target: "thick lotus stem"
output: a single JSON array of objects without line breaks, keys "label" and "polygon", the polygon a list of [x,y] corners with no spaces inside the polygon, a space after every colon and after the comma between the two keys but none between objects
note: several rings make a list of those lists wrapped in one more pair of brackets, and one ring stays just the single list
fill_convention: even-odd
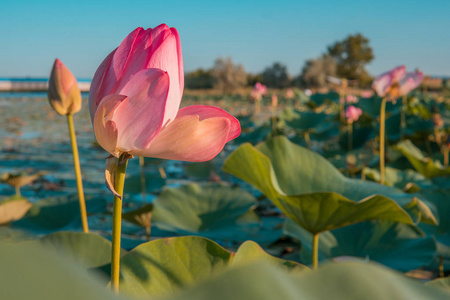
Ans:
[{"label": "thick lotus stem", "polygon": [[74,168],[76,177],[76,181],[79,199],[80,212],[82,224],[83,232],[89,232],[87,216],[85,199],[83,189],[81,173],[80,166],[78,150],[76,138],[73,121],[73,117],[70,113],[67,116],[68,125],[69,129],[69,133],[71,141],[73,156]]},{"label": "thick lotus stem", "polygon": [[119,165],[117,169],[115,179],[115,183],[114,187],[116,192],[121,196],[114,196],[113,213],[112,245],[111,270],[111,285],[115,293],[119,293],[120,256],[121,238],[121,228],[122,206],[123,193],[127,163],[127,159],[122,160],[123,155],[119,160]]},{"label": "thick lotus stem", "polygon": [[318,256],[319,238],[319,233],[317,233],[313,235],[312,255],[312,266],[314,270],[318,268]]},{"label": "thick lotus stem", "polygon": [[380,184],[384,184],[385,180],[385,114],[386,102],[386,98],[383,98],[382,100],[380,114],[380,152]]},{"label": "thick lotus stem", "polygon": [[403,140],[404,138],[404,131],[406,127],[406,117],[407,101],[407,97],[405,94],[402,98],[401,118],[400,129],[400,139]]}]

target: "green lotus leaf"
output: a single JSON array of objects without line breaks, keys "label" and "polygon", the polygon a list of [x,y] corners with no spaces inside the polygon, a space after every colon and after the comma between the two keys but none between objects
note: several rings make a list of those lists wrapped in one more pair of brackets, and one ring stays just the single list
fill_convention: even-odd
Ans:
[{"label": "green lotus leaf", "polygon": [[203,186],[195,184],[191,184],[177,188],[165,189],[154,201],[153,222],[162,229],[196,234],[201,232],[213,235],[222,229],[233,232],[240,223],[247,223],[240,219],[247,214],[251,214],[256,217],[250,219],[246,216],[248,222],[259,224],[259,219],[253,214],[253,209],[256,204],[256,199],[248,193],[238,188],[233,188],[217,184],[207,184]]},{"label": "green lotus leaf", "polygon": [[439,160],[434,161],[430,158],[424,156],[420,149],[415,146],[410,140],[405,140],[398,143],[395,148],[402,152],[403,154],[409,161],[418,172],[429,178],[441,176],[446,176],[450,175],[450,167],[444,167]]},{"label": "green lotus leaf", "polygon": [[316,272],[305,272],[298,275],[284,272],[265,262],[255,262],[246,266],[230,269],[226,272],[170,297],[166,300],[208,300],[212,299],[223,300],[246,299],[271,300],[276,299],[292,300],[303,299],[326,300],[332,299],[337,300],[355,300],[364,299],[368,300],[389,299],[403,300],[448,299],[450,293],[434,288],[426,286],[397,272],[374,263],[360,263],[356,262],[335,264],[330,264],[320,267]]},{"label": "green lotus leaf", "polygon": [[425,283],[426,286],[436,288],[441,289],[449,293],[450,293],[450,277],[446,277],[444,278],[439,278]]},{"label": "green lotus leaf", "polygon": [[[300,225],[317,232],[346,225],[344,215],[335,215],[335,219],[326,224],[322,222],[320,228],[314,223],[317,216],[318,200],[303,194],[330,192],[342,195],[330,194],[318,194],[314,196],[321,201],[329,201],[331,209],[319,210],[319,214],[323,214],[323,220],[327,219],[326,214],[334,210],[340,211],[339,205],[345,205],[347,213],[359,205],[356,201],[370,197],[380,197],[376,199],[385,199],[379,203],[390,208],[396,207],[394,215],[385,215],[396,221],[411,223],[411,218],[407,217],[402,209],[393,202],[388,205],[389,198],[395,200],[400,206],[407,206],[413,213],[414,221],[422,220],[431,223],[436,223],[434,216],[429,208],[420,201],[396,188],[380,185],[376,183],[347,178],[325,159],[319,155],[299,146],[293,144],[284,137],[276,137],[254,147],[248,144],[242,145],[230,155],[224,163],[223,170],[255,186],[264,194],[279,208],[291,217],[295,214],[298,222],[303,218]],[[371,218],[383,218],[382,214],[371,213]],[[301,217],[302,210],[305,215],[315,216],[313,218]],[[353,219],[355,223],[359,217],[363,220],[364,214]],[[337,218],[343,221],[335,224]],[[309,202],[301,204],[302,199]],[[348,198],[344,200],[342,196]],[[323,205],[319,208],[327,207]],[[411,209],[416,207],[416,211]]]},{"label": "green lotus leaf", "polygon": [[[392,268],[402,271],[408,271],[416,269],[429,264],[432,260],[436,252],[436,247],[434,239],[430,237],[424,237],[421,232],[412,226],[400,223],[394,223],[390,221],[374,221],[356,224],[331,231],[319,234],[319,260],[325,260],[344,256],[356,257],[376,261]],[[313,238],[312,234],[307,231],[288,219],[285,223],[284,229],[285,233],[300,240],[302,244],[301,253],[301,262],[309,265],[312,251],[311,247]]]},{"label": "green lotus leaf", "polygon": [[[166,180],[161,177],[160,173],[156,172],[145,172],[145,189],[147,193],[153,193],[160,190],[166,183]],[[126,178],[124,188],[124,193],[137,194],[142,193],[141,174],[137,173]]]},{"label": "green lotus leaf", "polygon": [[[407,185],[411,183],[416,183],[419,187],[422,186],[426,187],[432,183],[427,182],[427,179],[421,174],[412,170],[399,170],[394,168],[386,167],[385,170],[385,184],[389,186],[393,186],[400,189],[404,190]],[[380,180],[380,174],[378,170],[365,167],[363,171],[366,177],[374,181],[379,182]]]}]

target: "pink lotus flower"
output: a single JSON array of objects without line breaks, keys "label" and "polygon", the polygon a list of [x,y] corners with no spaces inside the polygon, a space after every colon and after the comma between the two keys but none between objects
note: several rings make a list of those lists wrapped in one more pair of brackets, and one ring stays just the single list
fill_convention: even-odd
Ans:
[{"label": "pink lotus flower", "polygon": [[285,96],[287,99],[291,99],[295,97],[294,91],[291,89],[287,89],[285,95]]},{"label": "pink lotus flower", "polygon": [[381,75],[374,80],[372,86],[379,96],[382,97],[389,96],[389,98],[394,99],[405,95],[417,87],[421,83],[423,79],[423,75],[421,71],[406,73],[406,69],[405,66],[399,66]]},{"label": "pink lotus flower", "polygon": [[267,92],[267,87],[259,82],[257,82],[254,87],[254,90],[258,92],[261,95],[265,95]]},{"label": "pink lotus flower", "polygon": [[351,95],[348,95],[340,99],[340,102],[343,103],[351,104],[352,103],[358,103],[359,100],[358,99],[356,96],[349,94]]},{"label": "pink lotus flower", "polygon": [[352,123],[358,120],[361,115],[362,115],[362,111],[361,109],[354,106],[348,106],[345,111],[345,118],[346,118],[348,123]]},{"label": "pink lotus flower", "polygon": [[117,158],[123,154],[196,162],[211,160],[219,153],[227,142],[237,137],[240,133],[240,125],[236,118],[219,108],[200,105],[191,106],[179,109],[184,86],[184,73],[181,47],[178,31],[163,24],[153,29],[137,28],[128,35],[119,46],[106,57],[97,70],[92,81],[89,99],[90,112],[97,140],[103,148]]}]

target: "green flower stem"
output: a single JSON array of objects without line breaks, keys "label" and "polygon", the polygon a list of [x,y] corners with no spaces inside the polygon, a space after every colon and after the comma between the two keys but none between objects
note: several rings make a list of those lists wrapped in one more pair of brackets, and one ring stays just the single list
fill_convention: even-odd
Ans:
[{"label": "green flower stem", "polygon": [[449,147],[446,145],[444,145],[444,152],[443,150],[444,154],[443,152],[444,158],[444,166],[447,167],[448,167],[449,163]]},{"label": "green flower stem", "polygon": [[352,144],[353,128],[353,123],[350,122],[347,124],[348,128],[348,151],[352,151]]},{"label": "green flower stem", "polygon": [[70,113],[67,116],[68,125],[69,129],[69,133],[71,141],[73,156],[74,167],[76,178],[76,182],[78,191],[80,210],[82,224],[83,230],[85,233],[89,232],[87,216],[85,199],[83,189],[81,172],[80,167],[78,150],[76,138],[73,121],[73,117]]},{"label": "green flower stem", "polygon": [[386,102],[386,98],[383,98],[382,100],[380,114],[380,152],[379,150],[380,156],[380,184],[384,184],[385,180],[385,116]]},{"label": "green flower stem", "polygon": [[400,139],[403,140],[404,138],[404,131],[406,127],[406,117],[407,101],[407,97],[405,94],[402,98],[401,118],[400,129]]},{"label": "green flower stem", "polygon": [[146,193],[147,195],[146,186],[145,174],[144,165],[144,158],[143,156],[139,156],[140,173],[141,181],[141,190],[143,203],[146,203]]},{"label": "green flower stem", "polygon": [[317,233],[313,235],[312,255],[312,266],[314,270],[317,269],[318,265],[318,256],[319,238],[319,233]]},{"label": "green flower stem", "polygon": [[121,239],[121,228],[122,206],[122,202],[125,179],[126,170],[127,164],[127,160],[124,160],[120,166],[122,156],[119,160],[119,165],[116,172],[115,181],[115,189],[120,196],[121,194],[121,198],[114,196],[113,213],[112,245],[111,270],[111,285],[115,293],[119,292],[120,259]]}]

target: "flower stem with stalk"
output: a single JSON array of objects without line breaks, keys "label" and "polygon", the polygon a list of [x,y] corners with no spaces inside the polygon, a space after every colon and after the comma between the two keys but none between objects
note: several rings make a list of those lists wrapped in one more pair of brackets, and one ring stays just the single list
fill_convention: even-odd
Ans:
[{"label": "flower stem with stalk", "polygon": [[385,116],[386,102],[386,98],[385,96],[382,100],[380,114],[380,151],[379,149],[380,155],[380,184],[384,184],[385,178]]},{"label": "flower stem with stalk", "polygon": [[313,236],[312,254],[312,266],[314,270],[317,269],[318,265],[318,256],[319,238],[319,233],[315,233]]},{"label": "flower stem with stalk", "polygon": [[67,114],[67,118],[69,130],[69,133],[71,141],[73,156],[74,168],[76,177],[76,181],[79,199],[80,210],[83,232],[89,232],[85,200],[84,195],[82,181],[80,166],[78,150],[75,132],[74,127],[72,114]]},{"label": "flower stem with stalk", "polygon": [[404,131],[406,127],[406,117],[407,99],[407,95],[404,95],[402,98],[401,118],[400,129],[400,139],[403,140],[404,138]]},{"label": "flower stem with stalk", "polygon": [[352,122],[348,122],[347,124],[348,128],[348,151],[352,151],[352,144],[353,128],[353,124]]},{"label": "flower stem with stalk", "polygon": [[125,178],[127,163],[127,159],[121,159],[125,156],[123,154],[119,159],[119,165],[116,171],[115,182],[114,187],[116,192],[122,197],[114,196],[113,213],[112,245],[111,270],[111,285],[114,291],[114,292],[118,293],[119,289],[120,265],[121,234],[122,201]]}]

